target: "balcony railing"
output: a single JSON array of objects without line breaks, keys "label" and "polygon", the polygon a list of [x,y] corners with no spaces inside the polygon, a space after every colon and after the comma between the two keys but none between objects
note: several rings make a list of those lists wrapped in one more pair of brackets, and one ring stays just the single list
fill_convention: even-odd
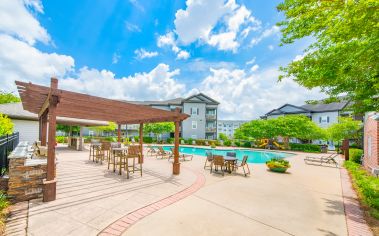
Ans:
[{"label": "balcony railing", "polygon": [[214,114],[206,114],[205,117],[206,115],[206,119],[211,120],[216,120],[216,115]]},{"label": "balcony railing", "polygon": [[206,132],[213,132],[211,133],[216,132],[216,128],[214,127],[206,127]]}]

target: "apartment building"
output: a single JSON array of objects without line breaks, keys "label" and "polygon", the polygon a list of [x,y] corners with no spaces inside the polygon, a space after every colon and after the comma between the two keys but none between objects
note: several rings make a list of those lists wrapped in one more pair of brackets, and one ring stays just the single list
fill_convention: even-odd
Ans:
[{"label": "apartment building", "polygon": [[229,138],[233,138],[234,136],[235,130],[239,128],[242,124],[248,122],[247,120],[218,120],[217,123],[217,133],[219,138],[220,134],[224,134]]}]

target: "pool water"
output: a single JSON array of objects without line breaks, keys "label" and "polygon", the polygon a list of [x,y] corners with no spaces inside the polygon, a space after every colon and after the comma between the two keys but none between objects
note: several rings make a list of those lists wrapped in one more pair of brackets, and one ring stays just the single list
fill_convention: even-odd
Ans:
[{"label": "pool water", "polygon": [[[264,163],[272,158],[284,158],[292,156],[293,154],[286,153],[280,152],[263,151],[258,150],[238,149],[214,149],[210,148],[188,147],[184,147],[180,146],[179,148],[179,152],[181,153],[197,155],[206,157],[206,151],[210,151],[215,155],[221,155],[226,156],[227,151],[228,152],[236,152],[236,155],[238,160],[242,160],[243,156],[247,155],[248,157],[248,163]],[[173,146],[163,146],[163,149],[167,151],[172,151],[169,149],[174,147]]]}]

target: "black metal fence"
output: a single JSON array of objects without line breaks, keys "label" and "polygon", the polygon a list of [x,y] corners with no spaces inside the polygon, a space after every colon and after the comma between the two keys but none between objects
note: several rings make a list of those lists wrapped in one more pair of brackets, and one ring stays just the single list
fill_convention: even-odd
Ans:
[{"label": "black metal fence", "polygon": [[19,142],[19,134],[18,132],[10,135],[5,135],[0,137],[0,171],[1,169],[0,175],[2,172],[3,168],[6,168],[8,171],[8,163],[9,165],[8,159],[8,155],[15,149]]}]

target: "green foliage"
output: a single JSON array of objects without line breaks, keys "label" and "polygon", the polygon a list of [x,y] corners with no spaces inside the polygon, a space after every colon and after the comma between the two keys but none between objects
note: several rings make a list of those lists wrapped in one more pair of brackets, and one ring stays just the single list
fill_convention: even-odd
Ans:
[{"label": "green foliage", "polygon": [[349,151],[349,160],[359,164],[361,163],[361,157],[363,153],[363,150],[361,149],[350,148]]},{"label": "green foliage", "polygon": [[226,140],[225,142],[224,140],[224,145],[227,146],[231,146],[231,141],[230,140]]},{"label": "green foliage", "polygon": [[219,135],[219,139],[225,142],[225,141],[229,140],[229,139],[225,134],[221,133]]},{"label": "green foliage", "polygon": [[63,136],[56,136],[56,142],[59,143],[67,143],[67,137]]},{"label": "green foliage", "polygon": [[321,152],[321,149],[319,145],[311,144],[304,144],[290,143],[289,146],[290,150],[306,152],[313,152],[317,153]]},{"label": "green foliage", "polygon": [[8,135],[13,133],[14,124],[12,123],[11,119],[10,119],[5,115],[1,113],[0,114],[0,136],[7,135],[8,133]]},{"label": "green foliage", "polygon": [[240,147],[241,146],[241,142],[239,141],[234,141],[235,146]]},{"label": "green foliage", "polygon": [[212,143],[211,146],[211,148],[216,148],[216,147],[215,143]]},{"label": "green foliage", "polygon": [[151,137],[145,136],[147,137],[143,137],[143,142],[146,143],[153,143],[154,140],[153,137]]},{"label": "green foliage", "polygon": [[247,148],[251,148],[251,142],[250,141],[246,141],[243,143],[243,147]]},{"label": "green foliage", "polygon": [[346,138],[351,139],[355,138],[356,140],[359,136],[359,132],[357,132],[361,129],[362,125],[362,122],[360,121],[353,120],[352,118],[348,117],[340,117],[338,123],[332,124],[332,125],[328,127],[327,132],[328,135],[331,140],[338,142]]},{"label": "green foliage", "polygon": [[193,141],[193,140],[194,139],[190,138],[186,140],[186,144],[192,145]]},{"label": "green foliage", "polygon": [[[70,130],[70,126],[69,125],[67,125],[57,124],[56,129],[57,131],[61,131],[67,133],[65,134],[69,134]],[[80,132],[80,126],[71,126],[72,127],[72,131],[78,133]]]},{"label": "green foliage", "polygon": [[379,1],[374,0],[321,1],[317,0],[284,0],[278,5],[277,9],[285,14],[285,20],[277,24],[282,28],[282,44],[289,44],[309,36],[313,38],[315,42],[308,47],[303,58],[292,62],[280,71],[285,73],[278,79],[287,78],[292,78],[301,85],[307,88],[314,88],[318,87],[332,97],[335,97],[342,93],[346,93],[348,97],[354,101],[353,106],[356,113],[362,113],[366,111],[379,110],[378,94],[379,88],[379,63],[379,46],[379,26],[378,22],[379,16]]},{"label": "green foliage", "polygon": [[290,164],[289,161],[282,159],[274,158],[270,159],[272,160],[266,161],[266,165],[271,169],[272,168],[290,168]]},{"label": "green foliage", "polygon": [[344,165],[349,172],[352,178],[354,187],[358,193],[359,197],[363,204],[371,208],[369,213],[375,218],[379,219],[379,179],[371,175],[358,164],[351,161],[344,161]]},{"label": "green foliage", "polygon": [[110,123],[106,126],[98,126],[90,127],[88,128],[98,133],[100,133],[104,131],[105,132],[111,132],[116,130],[117,128],[117,127],[116,123],[112,122],[108,122]]},{"label": "green foliage", "polygon": [[152,133],[158,138],[159,135],[161,134],[173,132],[175,128],[175,126],[173,122],[163,122],[159,123],[151,123],[145,124],[143,129],[145,134],[149,134]]},{"label": "green foliage", "polygon": [[174,138],[167,138],[167,140],[166,140],[168,144],[173,144],[174,142]]},{"label": "green foliage", "polygon": [[11,93],[7,93],[3,91],[0,91],[0,104],[11,103],[19,102],[21,101],[20,98]]}]

